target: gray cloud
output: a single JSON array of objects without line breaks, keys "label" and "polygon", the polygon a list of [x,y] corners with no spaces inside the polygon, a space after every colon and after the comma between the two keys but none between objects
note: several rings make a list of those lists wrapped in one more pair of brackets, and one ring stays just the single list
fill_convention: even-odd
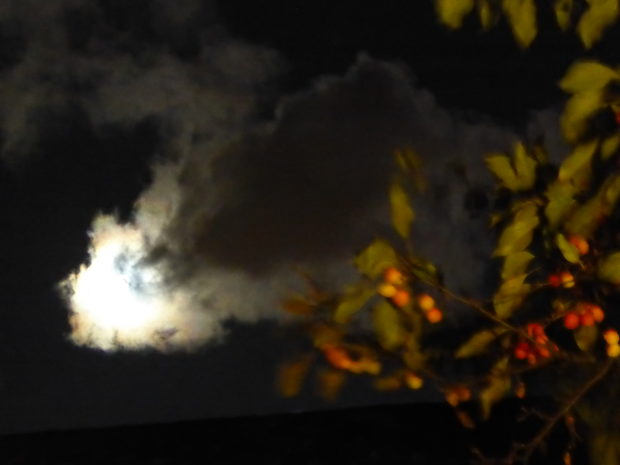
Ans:
[{"label": "gray cloud", "polygon": [[[104,348],[125,347],[193,348],[207,341],[221,340],[227,319],[249,322],[279,317],[278,298],[301,285],[292,270],[296,264],[310,269],[323,281],[338,285],[355,276],[348,258],[376,235],[389,234],[386,189],[393,169],[393,149],[410,145],[422,156],[431,188],[415,201],[418,218],[414,232],[414,245],[419,254],[437,263],[444,270],[448,286],[473,291],[482,289],[486,278],[481,259],[490,256],[491,244],[485,218],[464,204],[472,190],[479,193],[481,209],[493,183],[482,163],[482,155],[488,151],[509,150],[517,135],[479,117],[466,120],[439,106],[430,91],[418,87],[410,71],[403,65],[387,63],[362,55],[344,76],[322,76],[309,89],[278,98],[274,119],[261,118],[263,105],[272,98],[268,85],[283,68],[278,53],[230,38],[218,24],[212,3],[193,0],[178,2],[150,1],[131,3],[145,7],[143,23],[125,25],[122,8],[131,8],[128,3],[49,0],[35,15],[23,13],[35,7],[16,0],[0,11],[0,21],[15,21],[27,44],[17,64],[0,75],[0,126],[4,136],[1,156],[5,163],[15,164],[31,155],[43,122],[35,117],[42,108],[54,108],[71,103],[82,108],[96,131],[111,124],[129,128],[150,117],[158,119],[160,132],[159,160],[153,164],[153,182],[136,201],[133,219],[127,225],[102,214],[93,222],[90,264],[102,256],[102,245],[115,244],[134,269],[127,278],[130,282],[145,273],[157,284],[149,291],[147,302],[159,302],[161,322],[149,322],[149,335],[136,339],[135,333],[102,327],[84,301],[75,301],[77,272],[64,283],[76,343]],[[89,22],[89,31],[82,31],[71,22],[75,16]],[[164,341],[156,335],[173,326],[179,331]]]}]

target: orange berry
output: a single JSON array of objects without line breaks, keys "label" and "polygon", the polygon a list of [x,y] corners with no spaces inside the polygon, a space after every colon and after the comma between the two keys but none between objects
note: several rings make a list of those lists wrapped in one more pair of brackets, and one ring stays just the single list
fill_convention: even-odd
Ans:
[{"label": "orange berry", "polygon": [[553,274],[548,277],[548,283],[553,287],[560,287],[562,284],[560,277],[558,274]]},{"label": "orange berry", "polygon": [[443,318],[443,315],[440,309],[436,308],[432,308],[432,309],[428,311],[425,315],[427,319],[430,323],[436,323],[440,322]]},{"label": "orange berry", "polygon": [[472,394],[470,389],[465,387],[459,387],[457,391],[459,399],[459,402],[466,402],[470,400],[472,395]]},{"label": "orange berry", "polygon": [[397,290],[397,289],[394,285],[387,283],[383,283],[378,286],[377,291],[379,294],[387,298],[391,298],[392,297],[396,294]]},{"label": "orange berry", "polygon": [[617,345],[620,341],[620,336],[616,330],[614,329],[607,329],[603,334],[603,336],[608,345]]},{"label": "orange berry", "polygon": [[404,307],[408,304],[410,300],[410,296],[409,292],[403,289],[398,289],[394,295],[392,297],[392,303],[396,306],[400,308]]},{"label": "orange berry", "polygon": [[616,358],[616,357],[620,356],[620,345],[617,344],[607,345],[607,349],[606,351],[608,356],[612,358]]},{"label": "orange berry", "polygon": [[457,390],[453,389],[448,389],[445,393],[445,398],[448,404],[449,404],[454,407],[456,407],[459,403],[459,395]]},{"label": "orange berry", "polygon": [[396,285],[400,285],[404,284],[405,280],[403,273],[399,269],[392,267],[388,267],[384,272],[384,281],[390,284]]},{"label": "orange berry", "polygon": [[589,251],[589,245],[586,239],[581,236],[579,236],[575,235],[568,238],[568,242],[572,244],[578,250],[579,254],[580,255],[584,255],[588,253]]},{"label": "orange berry", "polygon": [[420,377],[414,373],[408,371],[405,375],[405,381],[408,387],[415,390],[419,389],[423,386],[424,382],[424,380]]},{"label": "orange berry", "polygon": [[566,329],[572,330],[577,329],[580,325],[580,318],[578,314],[574,312],[570,312],[565,315],[564,320],[564,325]]},{"label": "orange berry", "polygon": [[543,358],[548,358],[552,355],[551,354],[548,348],[543,346],[537,348],[538,355]]},{"label": "orange berry", "polygon": [[515,358],[522,360],[526,359],[530,353],[530,348],[528,343],[524,341],[520,341],[522,342],[518,343],[514,350],[514,354]]},{"label": "orange berry", "polygon": [[434,298],[427,294],[420,294],[418,297],[417,302],[419,307],[424,311],[429,311],[435,307],[435,303]]},{"label": "orange berry", "polygon": [[596,325],[595,324],[595,320],[592,314],[590,313],[585,313],[580,316],[581,324],[583,326],[587,326],[587,327]]},{"label": "orange berry", "polygon": [[569,272],[567,271],[562,271],[559,276],[562,286],[566,288],[570,288],[574,287],[575,283],[575,279],[573,275]]},{"label": "orange berry", "polygon": [[605,316],[604,312],[600,306],[593,304],[589,304],[587,307],[586,311],[590,313],[592,316],[595,322],[599,323],[603,321]]},{"label": "orange berry", "polygon": [[528,362],[531,366],[532,365],[536,364],[537,360],[537,358],[535,354],[531,352],[530,352],[527,357]]},{"label": "orange berry", "polygon": [[530,337],[537,338],[542,338],[546,340],[546,336],[544,331],[544,327],[538,323],[529,323],[527,326],[527,332]]}]

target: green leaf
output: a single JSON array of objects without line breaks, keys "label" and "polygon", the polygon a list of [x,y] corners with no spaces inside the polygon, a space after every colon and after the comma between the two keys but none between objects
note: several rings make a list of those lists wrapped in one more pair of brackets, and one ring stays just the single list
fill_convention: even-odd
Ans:
[{"label": "green leaf", "polygon": [[600,430],[593,430],[590,434],[589,448],[590,450],[590,463],[601,465],[620,465],[620,435],[618,431]]},{"label": "green leaf", "polygon": [[573,332],[575,340],[578,346],[583,352],[587,352],[591,350],[596,342],[598,337],[599,331],[597,326],[582,326]]},{"label": "green leaf", "polygon": [[528,155],[524,145],[520,142],[516,144],[514,158],[514,163],[520,191],[530,189],[534,186],[536,169],[537,163],[535,159]]},{"label": "green leaf", "polygon": [[534,0],[503,0],[502,5],[504,11],[508,19],[515,39],[522,48],[526,48],[530,45],[537,35],[536,13],[536,6]]},{"label": "green leaf", "polygon": [[584,13],[580,19],[576,29],[586,49],[592,48],[590,47],[601,38],[605,30],[615,22],[618,16],[618,0],[587,0],[591,7]]},{"label": "green leaf", "polygon": [[480,400],[483,419],[488,419],[490,415],[493,406],[498,402],[509,392],[511,385],[511,379],[506,370],[508,361],[508,358],[504,358],[497,362],[492,370],[490,379],[488,384],[480,393]]},{"label": "green leaf", "polygon": [[577,62],[571,66],[559,83],[560,88],[568,93],[572,94],[589,91],[600,90],[604,88],[610,81],[620,77],[613,69],[598,62],[590,60],[583,60]]},{"label": "green leaf", "polygon": [[344,324],[348,322],[352,316],[360,310],[376,293],[375,289],[364,283],[359,283],[361,284],[351,286],[347,288],[344,295],[336,307],[333,316],[334,321],[340,324]]},{"label": "green leaf", "polygon": [[545,208],[544,212],[550,227],[552,228],[556,228],[568,213],[575,207],[576,203],[574,196],[577,191],[575,186],[571,184],[554,181],[547,190],[546,195],[548,202]]},{"label": "green leaf", "polygon": [[392,223],[395,229],[402,238],[409,238],[411,224],[416,217],[409,201],[409,197],[399,182],[393,182],[390,187],[389,194],[391,209]]},{"label": "green leaf", "polygon": [[493,303],[496,314],[500,319],[508,319],[514,312],[523,302],[525,298],[531,289],[530,285],[524,282],[527,275],[525,273],[518,276],[505,280],[493,297]]},{"label": "green leaf", "polygon": [[491,343],[497,339],[497,337],[504,333],[506,329],[502,327],[495,327],[497,328],[483,330],[476,333],[456,351],[455,356],[456,359],[468,358],[483,354]]},{"label": "green leaf", "polygon": [[506,256],[502,269],[501,276],[502,280],[506,280],[513,277],[523,274],[526,270],[529,263],[534,257],[534,255],[526,251],[518,251],[510,254]]},{"label": "green leaf", "polygon": [[571,263],[576,264],[581,262],[579,252],[577,248],[571,243],[567,240],[563,234],[556,234],[556,244],[564,257],[567,261]]},{"label": "green leaf", "polygon": [[614,252],[602,258],[598,265],[597,275],[599,279],[614,284],[620,284],[620,252]]},{"label": "green leaf", "polygon": [[386,301],[380,301],[374,308],[373,315],[373,322],[379,343],[387,350],[395,349],[403,344],[405,337],[405,332],[400,315],[396,309]]},{"label": "green leaf", "polygon": [[451,28],[456,29],[461,27],[464,17],[474,8],[474,0],[435,0],[436,9],[441,23]]},{"label": "green leaf", "polygon": [[537,227],[540,221],[538,217],[538,208],[533,202],[529,202],[522,205],[518,210],[513,220],[504,230],[500,236],[497,247],[493,254],[495,256],[507,256],[513,253],[521,251],[528,247],[532,239],[534,229]]},{"label": "green leaf", "polygon": [[573,0],[556,0],[554,4],[554,11],[557,23],[560,28],[565,32],[570,26],[572,9],[573,7]]},{"label": "green leaf", "polygon": [[[576,146],[570,156],[566,158],[560,166],[558,177],[560,182],[572,182],[579,188],[585,188],[589,180],[591,171],[591,167],[590,167],[593,156],[595,154],[598,144],[598,140],[592,140],[590,142]],[[577,174],[581,174],[581,182],[574,182],[576,181],[575,177]],[[588,172],[584,180],[583,173]]]},{"label": "green leaf", "polygon": [[364,250],[355,258],[355,266],[361,273],[372,279],[374,279],[381,275],[386,268],[394,266],[398,268],[399,262],[398,257],[396,253],[389,243],[381,239],[376,239]]},{"label": "green leaf", "polygon": [[606,214],[606,209],[604,204],[601,199],[601,195],[596,195],[585,203],[576,209],[570,217],[565,221],[565,228],[568,233],[572,235],[579,235],[585,238],[591,238],[593,234]]},{"label": "green leaf", "polygon": [[590,118],[605,105],[601,89],[596,89],[578,93],[569,99],[560,120],[562,131],[568,142],[575,143],[586,130]]},{"label": "green leaf", "polygon": [[492,172],[505,187],[512,191],[518,190],[518,183],[516,174],[512,166],[508,156],[500,154],[495,154],[485,157],[485,162],[490,171]]},{"label": "green leaf", "polygon": [[603,160],[607,160],[616,153],[620,144],[620,133],[617,133],[609,137],[604,140],[601,146],[601,156]]}]

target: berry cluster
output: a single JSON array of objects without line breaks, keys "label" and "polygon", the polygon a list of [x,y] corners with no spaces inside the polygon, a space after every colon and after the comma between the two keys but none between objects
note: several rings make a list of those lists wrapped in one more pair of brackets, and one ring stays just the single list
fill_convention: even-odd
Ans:
[{"label": "berry cluster", "polygon": [[571,288],[575,286],[575,279],[572,273],[565,271],[567,270],[552,274],[548,278],[548,283],[553,287],[558,287]]},{"label": "berry cluster", "polygon": [[535,341],[521,339],[516,345],[513,353],[515,358],[521,360],[526,360],[532,365],[537,363],[540,359],[549,358],[551,357],[551,351],[558,351],[559,349],[556,344],[551,343],[548,337],[545,333],[544,327],[537,323],[529,323],[526,328],[526,331],[529,337]]},{"label": "berry cluster", "polygon": [[601,307],[595,304],[587,302],[577,302],[572,311],[569,311],[564,317],[564,327],[570,330],[574,330],[582,326],[593,326],[597,323],[602,322],[605,316],[604,312]]},{"label": "berry cluster", "polygon": [[449,388],[444,391],[445,398],[448,404],[454,407],[458,406],[460,403],[469,401],[472,396],[471,390],[469,388],[462,386],[455,386],[450,388]]},{"label": "berry cluster", "polygon": [[[411,300],[411,293],[404,287],[406,283],[406,279],[403,273],[396,268],[390,267],[385,270],[383,274],[383,282],[378,285],[377,292],[381,295],[389,299],[395,307],[402,308],[409,304]],[[427,320],[431,323],[439,323],[443,318],[443,314],[441,310],[436,307],[435,300],[429,294],[419,294],[417,298],[417,305],[424,314]]]},{"label": "berry cluster", "polygon": [[377,292],[381,295],[389,299],[392,303],[394,305],[399,308],[405,307],[410,301],[411,297],[407,289],[404,288],[406,281],[404,274],[396,268],[390,267],[385,270],[383,274],[383,282],[378,287]]},{"label": "berry cluster", "polygon": [[440,322],[443,318],[443,314],[441,310],[436,307],[435,300],[430,295],[426,294],[420,294],[417,299],[417,304],[419,308],[423,311],[426,318],[430,323],[436,323]]},{"label": "berry cluster", "polygon": [[608,329],[602,334],[607,344],[607,348],[606,350],[608,356],[614,358],[620,356],[620,346],[619,344],[620,340],[620,336],[615,329]]}]

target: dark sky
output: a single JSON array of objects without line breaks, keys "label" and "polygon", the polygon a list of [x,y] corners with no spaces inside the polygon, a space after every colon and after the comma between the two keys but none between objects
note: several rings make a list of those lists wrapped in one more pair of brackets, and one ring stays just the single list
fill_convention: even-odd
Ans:
[{"label": "dark sky", "polygon": [[[419,204],[419,226],[415,233],[422,253],[452,271],[447,282],[464,289],[480,289],[484,282],[484,268],[472,273],[456,266],[482,259],[490,249],[483,217],[464,207],[464,196],[473,189],[490,190],[491,180],[481,167],[480,157],[489,150],[507,150],[518,135],[531,138],[545,133],[552,149],[561,150],[556,123],[563,97],[555,84],[571,62],[584,54],[575,38],[548,26],[527,53],[517,49],[505,24],[484,35],[472,19],[460,32],[448,32],[436,23],[431,2],[398,1],[380,4],[340,1],[336,6],[294,1],[106,0],[8,0],[0,9],[0,164],[2,263],[0,306],[0,433],[301,410],[331,407],[312,394],[310,387],[299,399],[280,399],[273,388],[276,365],[300,346],[282,330],[276,299],[297,284],[290,270],[297,263],[315,271],[323,281],[339,283],[352,276],[345,260],[371,237],[386,232],[385,191],[394,147],[410,145],[422,153],[433,188]],[[154,264],[165,278],[165,289],[147,302],[163,301],[168,321],[182,329],[165,352],[126,333],[121,350],[109,350],[110,338],[85,319],[71,341],[70,311],[81,315],[84,308],[61,299],[56,285],[89,260],[89,229],[94,239],[143,234],[131,254]],[[384,396],[355,381],[338,405],[432,399],[430,392]],[[590,55],[613,61],[614,30]],[[549,11],[541,12],[543,25],[548,25]]]}]

